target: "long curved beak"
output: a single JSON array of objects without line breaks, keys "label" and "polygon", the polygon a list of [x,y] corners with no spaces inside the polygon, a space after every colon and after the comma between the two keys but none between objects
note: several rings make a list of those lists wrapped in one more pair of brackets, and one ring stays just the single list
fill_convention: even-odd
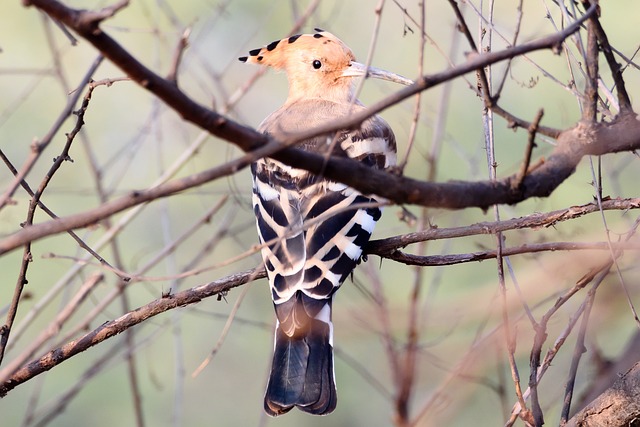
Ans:
[{"label": "long curved beak", "polygon": [[414,84],[413,81],[397,74],[373,67],[367,67],[363,64],[353,61],[352,60],[349,67],[344,70],[341,77],[370,77],[390,81],[408,86]]}]

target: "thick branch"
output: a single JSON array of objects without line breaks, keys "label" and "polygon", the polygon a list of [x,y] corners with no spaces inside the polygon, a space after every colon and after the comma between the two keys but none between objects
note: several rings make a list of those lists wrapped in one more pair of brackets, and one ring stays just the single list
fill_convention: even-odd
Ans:
[{"label": "thick branch", "polygon": [[[244,151],[250,151],[267,143],[268,139],[252,129],[237,123],[198,104],[177,88],[172,81],[161,77],[147,68],[98,27],[100,20],[96,20],[91,12],[71,9],[54,0],[32,0],[30,3],[72,28],[97,48],[111,61],[135,81],[161,99],[186,120],[208,131],[212,134],[235,144]],[[418,93],[477,69],[536,50],[555,48],[567,37],[579,29],[581,24],[596,11],[595,5],[587,11],[584,16],[562,31],[534,41],[500,51],[473,56],[466,63],[442,72],[420,77],[415,84],[376,104],[361,114],[334,121],[331,125],[318,128],[292,136],[287,145],[318,135],[356,126],[368,117]],[[319,156],[308,156],[301,158],[301,150],[283,147],[279,154],[271,156],[288,164],[319,172],[326,160]],[[331,178],[340,179],[344,178],[327,171],[326,175]]]},{"label": "thick branch", "polygon": [[638,419],[640,419],[640,362],[627,372],[607,390],[585,408],[569,420],[565,426],[569,427],[592,426],[626,426],[637,425]]},{"label": "thick branch", "polygon": [[[498,181],[488,181],[470,182],[454,181],[443,183],[424,182],[375,170],[350,159],[335,158],[326,163],[325,174],[347,183],[365,192],[378,194],[400,204],[417,204],[425,206],[458,209],[475,206],[484,208],[501,203],[514,204],[531,197],[543,197],[548,195],[572,174],[583,155],[601,155],[607,153],[640,149],[640,123],[634,114],[621,115],[613,124],[600,123],[590,128],[582,124],[562,134],[554,151],[544,164],[526,176],[517,191],[512,190],[512,181],[518,178],[514,175]],[[246,156],[234,162],[150,189],[135,192],[85,212],[27,227],[0,241],[0,255],[31,241],[76,228],[87,226],[116,213],[145,202],[177,193],[203,184],[217,178],[234,172],[250,163],[252,156]],[[281,158],[299,162],[318,174],[324,170],[315,167],[321,156],[304,151],[288,149],[279,153]]]}]

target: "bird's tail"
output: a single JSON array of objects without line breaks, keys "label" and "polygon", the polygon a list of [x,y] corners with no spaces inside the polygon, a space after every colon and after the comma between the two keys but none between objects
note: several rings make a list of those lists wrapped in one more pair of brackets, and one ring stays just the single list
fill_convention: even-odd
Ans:
[{"label": "bird's tail", "polygon": [[[270,377],[265,396],[264,405],[265,411],[272,416],[277,416],[287,412],[296,406],[302,411],[317,415],[326,415],[335,409],[337,401],[337,395],[335,386],[332,338],[333,330],[330,313],[331,305],[328,301],[321,313],[313,318],[307,318],[303,328],[296,328],[295,332],[287,334],[282,324],[278,323],[275,334],[275,346]],[[294,297],[292,303],[302,305],[303,301]],[[302,307],[292,310],[300,312]]]}]

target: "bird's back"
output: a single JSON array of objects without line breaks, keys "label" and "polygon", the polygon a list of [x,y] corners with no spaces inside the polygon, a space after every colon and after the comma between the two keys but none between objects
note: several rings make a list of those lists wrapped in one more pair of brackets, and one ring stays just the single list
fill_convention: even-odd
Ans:
[{"label": "bird's back", "polygon": [[[396,143],[394,134],[388,124],[378,116],[372,116],[364,121],[359,128],[320,136],[299,143],[297,147],[307,151],[325,154],[332,148],[332,155],[345,155],[373,167],[384,169],[394,166],[396,162]],[[362,112],[366,108],[357,101],[349,104],[340,103],[319,99],[301,99],[291,103],[285,104],[266,118],[259,126],[259,131],[270,135],[277,139],[282,139],[293,134],[329,124],[339,119]],[[282,169],[292,169],[281,164]]]}]

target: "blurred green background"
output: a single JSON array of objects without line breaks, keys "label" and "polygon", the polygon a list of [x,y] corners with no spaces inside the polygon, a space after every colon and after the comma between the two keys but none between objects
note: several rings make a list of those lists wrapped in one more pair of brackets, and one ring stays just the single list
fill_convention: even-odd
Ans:
[{"label": "blurred green background", "polygon": [[[213,298],[154,317],[133,329],[135,357],[145,425],[220,426],[372,426],[393,424],[393,389],[388,360],[381,339],[379,314],[370,296],[372,276],[380,275],[391,316],[391,330],[400,348],[405,338],[408,304],[415,270],[400,264],[372,257],[341,290],[334,305],[339,403],[335,413],[322,419],[297,412],[272,420],[262,414],[262,398],[271,356],[273,315],[265,280],[231,291],[221,302]],[[136,0],[101,27],[146,65],[163,76],[168,73],[178,39],[186,27],[193,29],[179,72],[179,86],[194,99],[254,128],[286,99],[286,77],[268,71],[237,98],[259,69],[236,61],[238,56],[286,35],[314,1],[196,0],[177,2]],[[423,270],[420,358],[412,404],[416,412],[442,387],[434,405],[418,425],[501,425],[515,400],[501,330],[491,333],[501,320],[494,261]],[[122,81],[95,89],[85,119],[83,134],[74,141],[69,161],[56,174],[42,201],[60,217],[98,206],[96,175],[109,200],[149,186],[169,170],[190,147],[199,147],[176,171],[174,177],[183,177],[219,165],[242,154],[223,141],[205,136],[132,82]],[[117,252],[111,244],[98,249],[102,256],[133,274],[222,200],[231,195],[215,216],[143,275],[155,279],[132,283],[127,290],[129,309],[144,305],[171,289],[180,291],[259,264],[256,254],[227,263],[257,242],[250,205],[250,179],[247,169],[234,175],[146,206],[117,236]],[[0,147],[18,168],[30,154],[30,144],[47,133],[98,53],[82,39],[73,47],[63,33],[34,8],[24,8],[19,1],[4,1],[0,19]],[[114,337],[17,388],[0,401],[1,426],[35,425],[26,421],[35,407],[34,421],[54,426],[135,426],[125,336]],[[436,123],[445,126],[436,176],[438,181],[487,179],[481,112],[483,102],[474,94],[475,76],[470,74],[448,86],[439,86],[423,94],[416,141],[406,174],[423,180],[427,175],[426,157],[433,144]],[[28,325],[5,357],[5,365],[45,328],[89,275],[101,269],[93,259],[70,280],[67,276],[85,253],[65,234],[36,241],[28,277],[27,296],[20,305],[17,325]],[[540,51],[514,61],[499,102],[502,107],[525,120],[532,120],[539,107],[545,110],[543,125],[567,129],[581,117],[576,97],[564,87],[573,77],[580,90],[583,78],[574,63],[574,76],[569,73],[566,56]],[[513,256],[513,267],[524,296],[539,317],[606,253],[598,251]],[[373,65],[413,78],[417,75],[420,34],[418,1],[388,1],[382,12]],[[304,33],[318,27],[333,32],[351,47],[360,61],[365,61],[376,22],[375,1],[322,0],[302,25]],[[615,276],[603,285],[595,304],[588,342],[613,357],[620,352],[635,326]],[[469,49],[455,28],[455,17],[445,0],[427,2],[425,73],[441,72],[452,62],[461,63]],[[587,158],[578,169],[551,197],[500,208],[503,219],[592,202],[594,191]],[[602,22],[612,44],[630,58],[640,43],[640,3],[634,0],[602,3]],[[508,246],[547,241],[603,241],[606,237],[601,218],[596,214],[545,229],[508,232]],[[626,153],[603,157],[604,194],[614,197],[638,197],[638,158]],[[572,336],[541,384],[541,398],[550,426],[556,422],[573,343]],[[526,143],[526,132],[509,130],[503,119],[495,118],[495,138],[500,177],[518,171]],[[551,9],[554,22],[546,18],[545,1],[525,2],[520,43],[551,34],[560,23],[557,9]],[[518,360],[525,385],[533,333],[509,280],[509,306],[518,340]],[[406,151],[415,100],[409,99],[382,113],[396,133],[401,159]],[[61,338],[116,288],[117,276],[105,270],[106,277],[58,337],[37,354],[61,344]],[[428,243],[428,255],[473,252],[496,246],[493,236],[474,237]],[[429,223],[441,228],[494,220],[493,213],[472,209],[459,212],[428,210]],[[22,252],[17,250],[0,258],[0,308],[3,318],[12,296]],[[76,119],[68,118],[26,180],[35,188],[61,149]],[[18,189],[14,204],[0,211],[0,235],[11,235],[25,219],[29,196]],[[494,28],[511,41],[517,15],[515,2],[496,2]],[[415,231],[398,219],[399,207],[388,207],[374,237],[379,238]],[[235,321],[209,365],[195,378],[191,375],[217,344],[230,311],[244,292]],[[386,82],[367,81],[360,97],[369,105],[400,89]],[[549,347],[585,296],[581,294],[562,309],[549,325]],[[608,212],[606,217],[614,238],[628,229],[636,213]],[[637,254],[624,256],[623,274],[637,302]],[[124,313],[119,297],[90,323],[90,330]],[[104,235],[107,225],[103,223],[77,232],[93,248]],[[633,66],[624,74],[633,100],[639,99],[640,75]],[[122,78],[123,73],[105,60],[92,79]],[[79,382],[84,387],[60,409],[50,409]],[[553,144],[540,136],[534,157],[550,154]],[[588,381],[592,368],[587,355],[580,371],[578,388]],[[110,3],[78,1],[65,4],[93,10]],[[25,324],[26,317],[44,298],[48,303],[37,318]],[[478,18],[469,4],[462,9],[477,34]],[[181,279],[171,279],[187,267],[205,270]],[[2,191],[13,177],[5,166],[0,168]],[[493,67],[494,83],[504,76],[504,63]],[[612,87],[605,63],[601,61],[604,86]],[[503,401],[495,390],[502,380],[508,387]],[[494,33],[494,51],[508,44]],[[461,365],[465,375],[446,380]],[[82,379],[93,366],[99,372],[86,381]],[[112,224],[127,217],[126,211],[111,218]],[[447,110],[440,99],[449,91]],[[203,249],[214,236],[215,248]],[[48,220],[39,211],[35,222]],[[417,216],[421,208],[407,206]],[[52,288],[61,291],[47,298]]]}]

